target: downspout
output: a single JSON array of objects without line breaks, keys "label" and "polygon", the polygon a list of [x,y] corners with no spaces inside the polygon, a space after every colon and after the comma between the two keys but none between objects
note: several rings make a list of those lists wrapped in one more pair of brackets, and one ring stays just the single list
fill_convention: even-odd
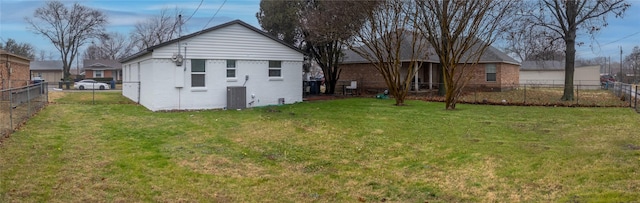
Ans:
[{"label": "downspout", "polygon": [[137,103],[140,104],[141,96],[141,87],[142,85],[140,77],[141,77],[141,73],[140,75],[141,69],[140,62],[137,62],[137,73],[138,89],[138,99]]}]

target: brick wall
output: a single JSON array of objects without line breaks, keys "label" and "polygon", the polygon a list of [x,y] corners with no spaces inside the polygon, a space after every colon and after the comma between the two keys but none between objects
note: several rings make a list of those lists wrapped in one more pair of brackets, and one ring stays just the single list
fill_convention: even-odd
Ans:
[{"label": "brick wall", "polygon": [[116,71],[117,70],[103,70],[103,74],[102,77],[94,77],[94,71],[96,70],[85,70],[85,78],[117,78]]},{"label": "brick wall", "polygon": [[[29,59],[2,51],[0,54],[0,88],[5,89],[9,87],[16,87],[28,85],[31,79],[30,76],[29,62],[30,63]],[[10,86],[8,80],[12,81]],[[11,70],[8,69],[11,68]]]},{"label": "brick wall", "polygon": [[[339,81],[346,81],[341,83],[354,80],[358,81],[358,88],[360,91],[364,91],[368,89],[386,89],[387,86],[382,76],[375,67],[371,64],[344,64],[340,66],[342,70]],[[338,91],[342,91],[341,86],[337,86],[336,89]],[[343,85],[339,83],[338,85]]]},{"label": "brick wall", "polygon": [[502,91],[509,90],[519,83],[519,66],[511,64],[499,63],[495,64],[496,68],[496,81],[487,81],[486,74],[486,64],[479,64],[472,66],[472,78],[468,84],[471,87],[475,88],[479,88],[485,91]]},{"label": "brick wall", "polygon": [[[508,90],[519,84],[519,66],[510,64],[498,63],[496,66],[496,81],[486,81],[486,73],[485,64],[479,64],[466,68],[472,70],[467,74],[470,74],[471,79],[468,84],[476,88],[480,88],[486,91],[499,91]],[[357,80],[360,91],[365,91],[368,89],[378,90],[387,88],[386,84],[382,76],[372,64],[342,64],[341,66],[342,72],[340,76],[340,81],[348,81]],[[428,82],[428,63],[425,63],[418,73],[418,77],[420,78],[420,82],[424,83]],[[439,82],[439,77],[438,73],[442,70],[438,64],[433,64],[433,68],[434,74],[433,79],[434,87],[437,87]],[[336,91],[341,91],[340,86],[338,86]]]}]

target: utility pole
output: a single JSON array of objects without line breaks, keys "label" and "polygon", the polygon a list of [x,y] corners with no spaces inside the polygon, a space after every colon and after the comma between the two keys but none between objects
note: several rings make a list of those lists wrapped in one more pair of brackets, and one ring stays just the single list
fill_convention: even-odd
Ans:
[{"label": "utility pole", "polygon": [[[623,78],[621,79],[624,80],[626,75],[624,72],[623,65],[622,56],[623,52],[622,50],[622,46],[620,46],[620,71],[622,75],[621,77]],[[623,82],[624,82],[624,81],[621,81]]]},{"label": "utility pole", "polygon": [[614,76],[612,74],[610,56],[608,56],[607,64],[608,66],[609,71],[609,75]]}]

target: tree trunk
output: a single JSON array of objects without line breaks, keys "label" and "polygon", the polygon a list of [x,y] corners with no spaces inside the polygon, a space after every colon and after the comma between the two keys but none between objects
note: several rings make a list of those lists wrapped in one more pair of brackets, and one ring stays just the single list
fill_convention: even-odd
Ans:
[{"label": "tree trunk", "polygon": [[337,80],[333,79],[330,79],[325,77],[325,94],[329,94],[331,95],[335,93],[335,87],[337,83]]},{"label": "tree trunk", "polygon": [[566,52],[565,71],[565,75],[564,92],[561,100],[566,101],[574,101],[574,88],[575,56],[575,31],[573,31],[573,34],[568,35],[565,41],[566,45]]}]

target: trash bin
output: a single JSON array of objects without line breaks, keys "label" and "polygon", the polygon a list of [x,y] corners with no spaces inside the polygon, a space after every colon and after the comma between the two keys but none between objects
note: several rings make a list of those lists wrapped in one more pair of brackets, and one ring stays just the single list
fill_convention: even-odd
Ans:
[{"label": "trash bin", "polygon": [[112,80],[110,83],[110,89],[115,89],[116,88],[116,84],[115,80]]},{"label": "trash bin", "polygon": [[66,89],[70,89],[70,83],[72,82],[69,81],[65,81],[65,83]]},{"label": "trash bin", "polygon": [[63,83],[61,80],[58,84],[58,88],[61,89],[63,88]]},{"label": "trash bin", "polygon": [[322,81],[309,81],[310,90],[310,94],[312,95],[316,95],[320,93],[320,82]]}]

